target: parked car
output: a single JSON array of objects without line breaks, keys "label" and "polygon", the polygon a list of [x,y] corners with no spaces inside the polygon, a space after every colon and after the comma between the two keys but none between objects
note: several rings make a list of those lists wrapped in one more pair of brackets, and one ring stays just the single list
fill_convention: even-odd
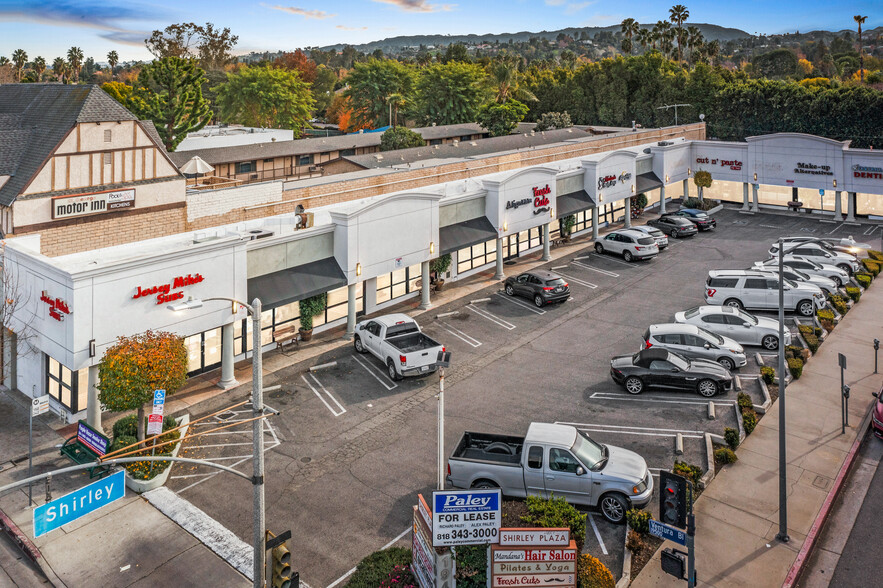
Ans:
[{"label": "parked car", "polygon": [[698,230],[695,224],[684,218],[676,216],[669,216],[665,215],[658,218],[649,220],[647,224],[674,238],[680,238],[697,234]]},{"label": "parked car", "polygon": [[704,397],[712,397],[720,393],[733,389],[733,376],[730,371],[714,361],[702,359],[689,360],[683,356],[665,349],[652,348],[643,350],[631,355],[618,356],[611,359],[611,376],[614,382],[623,386],[629,394],[639,394],[649,388],[688,390],[694,390]]},{"label": "parked car", "polygon": [[[858,260],[853,254],[831,251],[817,243],[803,243],[790,247],[785,244],[785,254],[796,255],[807,258],[819,263],[835,265],[840,268],[851,273],[859,271],[860,267]],[[770,259],[778,256],[778,243],[774,243],[769,250]]]},{"label": "parked car", "polygon": [[[678,323],[692,324],[722,336],[727,337],[743,345],[759,345],[768,350],[778,349],[779,341],[779,320],[753,315],[741,309],[730,306],[721,306],[703,305],[676,313],[674,320]],[[792,336],[790,331],[786,326],[784,332],[785,346],[790,345]]]},{"label": "parked car", "polygon": [[[790,254],[786,254],[783,259],[783,265],[810,275],[828,278],[835,282],[838,288],[849,282],[849,273],[848,271],[834,265],[818,263],[808,258]],[[778,268],[778,259],[777,256],[760,263],[769,267]]]},{"label": "parked car", "polygon": [[707,214],[707,212],[698,209],[688,208],[684,208],[671,213],[667,213],[668,216],[672,216],[684,218],[693,223],[699,231],[708,230],[713,230],[716,226],[716,220]]},{"label": "parked car", "polygon": [[370,353],[385,363],[390,380],[401,380],[404,376],[425,375],[435,372],[439,352],[445,351],[445,347],[422,333],[417,323],[406,314],[390,314],[361,322],[357,324],[354,337],[354,348],[359,353]]},{"label": "parked car", "polygon": [[657,228],[644,225],[630,227],[634,230],[640,231],[654,238],[660,250],[661,250],[668,246],[668,238],[662,231]]},{"label": "parked car", "polygon": [[833,251],[855,255],[866,255],[871,246],[871,244],[856,242],[852,236],[839,239],[820,238],[808,236],[791,236],[782,238],[786,244],[811,243],[817,243],[830,251]]},{"label": "parked car", "polygon": [[619,229],[609,233],[595,243],[595,251],[600,254],[607,252],[620,255],[629,262],[635,259],[646,259],[654,257],[659,254],[659,248],[654,238],[642,232],[629,229]]},{"label": "parked car", "polygon": [[881,391],[871,394],[877,399],[874,405],[872,416],[872,426],[874,433],[878,438],[883,439],[883,388]]},{"label": "parked car", "polygon": [[505,284],[505,292],[510,296],[522,296],[531,299],[538,308],[552,302],[565,302],[570,296],[569,284],[562,278],[556,274],[543,270],[533,270],[514,277],[507,277]]},{"label": "parked car", "polygon": [[732,371],[747,364],[747,359],[743,347],[732,339],[713,333],[693,324],[666,323],[650,325],[644,334],[641,349],[660,348],[675,352],[689,358],[705,359],[715,361],[728,370]]},{"label": "parked car", "polygon": [[[834,280],[816,275],[810,275],[784,264],[783,261],[783,276],[787,279],[796,282],[804,282],[816,286],[828,294],[838,294],[838,285]],[[750,268],[772,273],[778,276],[778,260],[774,259],[763,262],[758,261]]]},{"label": "parked car", "polygon": [[627,509],[642,507],[650,502],[655,483],[643,457],[629,450],[595,442],[583,432],[570,425],[531,423],[525,437],[471,432],[464,433],[448,461],[447,483],[456,488],[500,488],[503,495],[514,497],[538,496],[543,497],[564,497],[569,503],[599,508],[605,519],[616,524],[624,523]]},{"label": "parked car", "polygon": [[[779,308],[778,289],[778,277],[767,272],[751,270],[712,270],[708,272],[704,297],[707,304],[732,306],[743,309],[747,308],[767,310],[775,310]],[[818,287],[809,284],[793,282],[786,279],[784,286],[784,306],[786,310],[793,310],[804,316],[811,316],[825,305],[825,296]]]}]

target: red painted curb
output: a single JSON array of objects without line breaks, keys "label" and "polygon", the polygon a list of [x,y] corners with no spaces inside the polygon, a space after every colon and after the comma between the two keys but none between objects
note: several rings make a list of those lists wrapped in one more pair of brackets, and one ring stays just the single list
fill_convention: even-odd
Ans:
[{"label": "red painted curb", "polygon": [[870,416],[874,408],[875,401],[871,405],[862,423],[861,428],[835,480],[833,487],[829,492],[811,528],[803,545],[789,571],[783,583],[781,588],[793,588],[804,568],[814,547],[817,537],[831,510],[835,499],[839,493],[854,462],[859,448],[870,424]]},{"label": "red painted curb", "polygon": [[30,540],[1,509],[0,511],[0,530],[5,531],[27,557],[39,566],[38,559],[42,557],[39,550]]}]

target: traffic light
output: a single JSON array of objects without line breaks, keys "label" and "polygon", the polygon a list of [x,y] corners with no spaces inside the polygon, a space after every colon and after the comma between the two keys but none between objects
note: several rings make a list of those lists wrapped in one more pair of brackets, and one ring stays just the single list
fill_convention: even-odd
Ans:
[{"label": "traffic light", "polygon": [[662,470],[660,474],[660,502],[659,511],[662,522],[668,525],[682,528],[686,527],[687,509],[687,480],[681,476]]},{"label": "traffic light", "polygon": [[292,577],[290,562],[291,557],[289,550],[284,543],[272,548],[272,572],[270,585],[274,588],[291,588]]}]

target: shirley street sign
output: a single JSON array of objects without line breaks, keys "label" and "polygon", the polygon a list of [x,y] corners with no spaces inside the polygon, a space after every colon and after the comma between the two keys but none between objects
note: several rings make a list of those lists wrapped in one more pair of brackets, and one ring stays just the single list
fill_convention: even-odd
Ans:
[{"label": "shirley street sign", "polygon": [[125,470],[121,470],[103,479],[97,481],[71,493],[37,507],[33,510],[34,530],[34,536],[39,537],[62,526],[70,523],[84,516],[125,496]]}]

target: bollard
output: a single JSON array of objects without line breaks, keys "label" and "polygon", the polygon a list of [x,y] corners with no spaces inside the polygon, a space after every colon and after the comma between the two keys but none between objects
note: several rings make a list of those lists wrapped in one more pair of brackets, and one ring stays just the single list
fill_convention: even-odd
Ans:
[{"label": "bollard", "polygon": [[716,417],[715,412],[715,406],[713,402],[709,401],[708,406],[708,419],[713,420],[715,420]]},{"label": "bollard", "polygon": [[682,433],[677,433],[675,439],[675,455],[683,455],[684,451],[683,446],[683,437]]},{"label": "bollard", "polygon": [[878,373],[878,353],[880,342],[879,340],[875,338],[873,342],[874,346],[875,354],[875,365],[874,374]]}]

